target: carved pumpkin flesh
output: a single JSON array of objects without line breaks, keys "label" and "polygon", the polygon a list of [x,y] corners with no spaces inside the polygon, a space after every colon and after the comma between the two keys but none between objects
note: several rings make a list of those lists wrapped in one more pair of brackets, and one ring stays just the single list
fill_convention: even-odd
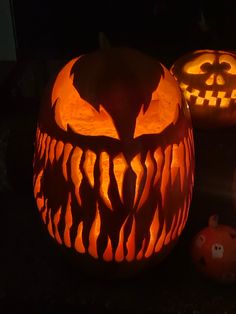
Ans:
[{"label": "carved pumpkin flesh", "polygon": [[34,194],[41,217],[50,234],[58,243],[74,250],[79,254],[89,255],[93,258],[108,262],[128,262],[145,260],[155,255],[161,255],[163,250],[175,243],[182,231],[187,220],[193,185],[194,152],[191,122],[185,105],[182,101],[179,89],[174,79],[160,63],[153,59],[130,49],[114,48],[109,50],[85,55],[70,61],[58,74],[48,97],[43,103],[39,119],[36,137],[34,163]]},{"label": "carved pumpkin flesh", "polygon": [[236,56],[234,53],[214,50],[198,50],[181,57],[175,62],[170,71],[175,76],[179,83],[185,97],[190,107],[191,114],[196,125],[215,126],[224,126],[236,124]]}]

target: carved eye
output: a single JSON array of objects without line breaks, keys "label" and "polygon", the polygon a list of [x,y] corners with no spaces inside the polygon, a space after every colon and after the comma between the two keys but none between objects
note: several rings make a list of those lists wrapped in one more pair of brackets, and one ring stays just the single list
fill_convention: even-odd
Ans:
[{"label": "carved eye", "polygon": [[184,65],[183,70],[185,72],[189,74],[203,74],[209,71],[209,67],[214,63],[215,59],[216,58],[214,54],[206,53],[189,62]]},{"label": "carved eye", "polygon": [[106,136],[119,139],[118,134],[111,117],[101,104],[97,110],[87,102],[81,98],[78,92],[73,85],[73,74],[70,75],[71,66],[79,59],[74,59],[66,65],[62,71],[57,76],[52,93],[51,101],[55,108],[55,120],[58,126],[66,131],[67,131],[68,124],[72,130],[81,135],[96,136]]},{"label": "carved eye", "polygon": [[224,69],[223,70],[228,73],[231,74],[232,74],[236,75],[236,60],[233,56],[227,55],[223,54],[225,55],[221,55],[219,59],[219,63],[222,65],[224,65]]},{"label": "carved eye", "polygon": [[179,116],[179,106],[181,103],[181,96],[178,90],[173,88],[175,80],[163,67],[165,79],[160,81],[158,88],[153,92],[151,102],[146,112],[144,111],[144,107],[141,107],[141,109],[136,120],[136,125],[135,129],[134,138],[144,134],[156,134],[160,133],[168,126],[172,123],[176,122]]},{"label": "carved eye", "polygon": [[114,138],[119,139],[118,134],[114,125],[112,119],[109,114],[101,104],[99,107],[99,112],[88,103],[84,101],[77,95],[76,103],[66,104],[62,102],[59,98],[55,105],[55,118],[56,122],[62,129],[67,130],[68,125],[75,132],[82,135],[93,136],[106,136]]},{"label": "carved eye", "polygon": [[212,66],[212,64],[208,62],[203,64],[200,66],[201,71],[204,73],[209,72]]}]

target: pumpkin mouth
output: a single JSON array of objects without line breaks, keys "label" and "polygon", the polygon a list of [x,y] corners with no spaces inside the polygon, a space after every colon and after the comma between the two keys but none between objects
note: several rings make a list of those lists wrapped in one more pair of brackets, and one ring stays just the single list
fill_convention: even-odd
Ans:
[{"label": "pumpkin mouth", "polygon": [[226,108],[236,101],[236,89],[233,89],[232,92],[220,91],[215,91],[211,90],[201,91],[197,89],[193,88],[182,82],[181,81],[180,86],[186,99],[194,105],[201,106],[207,106],[219,108]]},{"label": "pumpkin mouth", "polygon": [[[169,144],[165,149],[160,147],[143,153],[137,153],[128,161],[123,152],[111,157],[107,151],[95,151],[59,141],[37,129],[37,144],[34,165],[34,193],[39,211],[50,234],[58,243],[75,248],[78,253],[88,253],[95,258],[101,257],[104,261],[131,261],[147,258],[158,252],[181,234],[187,220],[193,181],[189,156],[193,155],[193,144],[191,130],[180,144]],[[50,201],[53,193],[63,197],[66,201],[55,204]],[[108,230],[104,222],[110,219],[113,221],[117,219],[114,230]],[[63,186],[65,190],[58,190],[57,179],[61,182],[58,186]],[[173,219],[169,218],[168,210],[173,212]],[[190,192],[188,186],[188,180],[192,182]],[[138,239],[136,234],[141,234]],[[48,180],[54,175],[54,179]]]}]

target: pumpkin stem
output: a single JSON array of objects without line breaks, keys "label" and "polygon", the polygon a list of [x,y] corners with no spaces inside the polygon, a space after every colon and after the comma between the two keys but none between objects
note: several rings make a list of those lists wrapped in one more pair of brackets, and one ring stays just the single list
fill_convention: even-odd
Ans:
[{"label": "pumpkin stem", "polygon": [[98,36],[99,46],[101,50],[106,50],[110,48],[111,48],[110,42],[109,41],[107,37],[103,32],[99,32]]},{"label": "pumpkin stem", "polygon": [[219,223],[218,225],[219,217],[219,215],[216,214],[211,216],[210,217],[208,221],[208,223],[209,227],[214,228],[218,227]]}]

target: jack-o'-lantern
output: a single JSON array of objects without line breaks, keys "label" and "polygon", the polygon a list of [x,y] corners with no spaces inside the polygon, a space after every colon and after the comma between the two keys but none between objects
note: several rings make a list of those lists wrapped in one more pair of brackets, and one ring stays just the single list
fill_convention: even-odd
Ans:
[{"label": "jack-o'-lantern", "polygon": [[171,68],[171,72],[177,80],[189,105],[194,125],[205,128],[212,127],[219,127],[236,125],[236,54],[229,52],[213,50],[200,50],[184,55],[178,59]]},{"label": "jack-o'-lantern", "polygon": [[167,254],[182,232],[188,216],[194,177],[194,144],[190,116],[185,104],[182,100],[180,90],[175,80],[164,66],[154,59],[134,50],[126,48],[113,48],[81,56],[70,61],[58,74],[47,99],[42,104],[36,136],[34,163],[34,194],[41,217],[51,236],[56,241],[88,261],[110,265],[140,265],[155,257],[160,258]]},{"label": "jack-o'-lantern", "polygon": [[195,264],[198,270],[205,275],[217,281],[222,282],[236,282],[236,229],[226,225],[222,225],[218,224],[218,215],[214,215],[209,218],[209,226],[204,229],[197,234],[194,239],[191,249],[192,257]]}]

